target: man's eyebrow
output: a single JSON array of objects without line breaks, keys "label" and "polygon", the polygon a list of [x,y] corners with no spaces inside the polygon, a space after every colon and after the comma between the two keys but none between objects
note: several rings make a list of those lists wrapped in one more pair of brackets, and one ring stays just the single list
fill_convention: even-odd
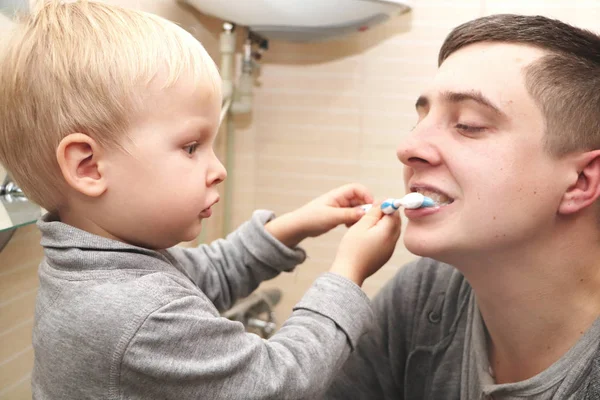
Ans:
[{"label": "man's eyebrow", "polygon": [[[506,117],[506,114],[497,106],[480,92],[475,90],[471,91],[461,92],[447,91],[443,91],[440,96],[442,100],[451,103],[459,103],[467,101],[473,101],[489,109],[499,116]],[[415,106],[417,109],[426,107],[431,103],[427,96],[422,95],[417,100]]]}]

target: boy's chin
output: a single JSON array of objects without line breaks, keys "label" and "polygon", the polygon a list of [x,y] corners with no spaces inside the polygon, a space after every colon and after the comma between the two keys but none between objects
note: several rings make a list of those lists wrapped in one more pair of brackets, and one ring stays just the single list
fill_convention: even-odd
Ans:
[{"label": "boy's chin", "polygon": [[200,234],[202,230],[202,226],[201,221],[199,221],[191,227],[182,234],[180,242],[189,242],[195,240]]},{"label": "boy's chin", "polygon": [[137,243],[131,243],[139,246],[157,250],[161,250],[169,248],[185,242],[191,242],[197,239],[201,232],[201,223],[199,220],[185,226],[174,226],[166,227],[160,232],[157,231],[161,229],[157,226],[154,228],[156,232],[148,232],[142,237],[138,238]]},{"label": "boy's chin", "polygon": [[185,243],[191,242],[197,239],[200,233],[200,228],[193,230],[189,230],[178,235],[171,235],[158,240],[154,239],[153,243],[149,246],[143,246],[156,250],[162,250],[170,248],[180,244]]}]

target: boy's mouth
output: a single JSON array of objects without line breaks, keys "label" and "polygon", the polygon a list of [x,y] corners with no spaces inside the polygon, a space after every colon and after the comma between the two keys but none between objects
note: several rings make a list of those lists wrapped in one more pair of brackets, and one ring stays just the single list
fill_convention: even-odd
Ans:
[{"label": "boy's mouth", "polygon": [[203,210],[202,210],[199,216],[202,218],[208,218],[212,215],[212,211],[210,207],[207,208]]},{"label": "boy's mouth", "polygon": [[212,215],[212,211],[211,207],[218,203],[220,199],[220,197],[217,197],[209,206],[200,212],[200,217],[203,218],[208,218]]},{"label": "boy's mouth", "polygon": [[424,187],[422,186],[420,187],[415,186],[410,188],[411,192],[417,192],[423,195],[432,199],[437,205],[441,206],[445,206],[450,204],[454,202],[454,199],[439,190],[435,188],[429,187]]}]

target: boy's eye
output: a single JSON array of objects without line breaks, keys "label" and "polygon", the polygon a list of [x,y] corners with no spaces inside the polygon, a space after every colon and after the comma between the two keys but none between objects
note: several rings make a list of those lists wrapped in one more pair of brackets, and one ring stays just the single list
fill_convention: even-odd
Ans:
[{"label": "boy's eye", "polygon": [[198,145],[198,143],[194,143],[187,145],[183,148],[189,155],[193,155],[197,149]]}]

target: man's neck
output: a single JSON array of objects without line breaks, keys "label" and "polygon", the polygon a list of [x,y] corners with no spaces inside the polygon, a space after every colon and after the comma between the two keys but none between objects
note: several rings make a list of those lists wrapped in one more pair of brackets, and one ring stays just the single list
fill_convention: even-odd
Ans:
[{"label": "man's neck", "polygon": [[473,288],[482,316],[489,334],[488,355],[497,383],[522,381],[543,371],[563,356],[579,339],[600,315],[600,247],[597,237],[593,235],[582,241],[581,232],[578,237],[563,235],[552,243],[536,244],[529,243],[526,251],[505,252],[495,259],[486,260],[485,265],[459,267]]}]

